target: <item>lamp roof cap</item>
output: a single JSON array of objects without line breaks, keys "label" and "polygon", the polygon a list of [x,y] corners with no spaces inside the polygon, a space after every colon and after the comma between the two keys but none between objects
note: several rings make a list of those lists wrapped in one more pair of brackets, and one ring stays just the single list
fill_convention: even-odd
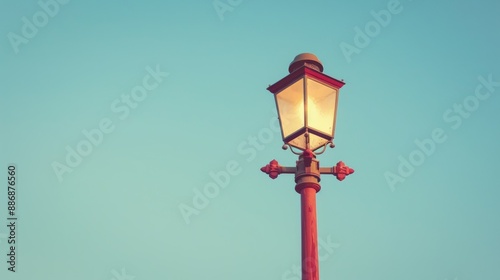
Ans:
[{"label": "lamp roof cap", "polygon": [[297,55],[291,63],[289,67],[289,73],[291,73],[303,66],[306,66],[320,72],[323,72],[323,66],[321,62],[317,57],[317,56],[311,53],[303,53],[298,55]]}]

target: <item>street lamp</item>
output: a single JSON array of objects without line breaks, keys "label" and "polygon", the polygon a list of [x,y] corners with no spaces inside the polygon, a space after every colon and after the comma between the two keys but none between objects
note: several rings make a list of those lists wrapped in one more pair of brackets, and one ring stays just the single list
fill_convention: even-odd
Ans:
[{"label": "street lamp", "polygon": [[[295,173],[295,191],[301,195],[302,273],[302,280],[319,280],[318,249],[316,211],[316,193],[320,191],[320,174],[333,174],[340,181],[355,171],[341,161],[332,167],[320,167],[316,155],[324,152],[327,145],[334,147],[333,140],[334,136],[339,90],[345,83],[332,77],[323,74],[323,66],[314,54],[304,53],[295,57],[289,67],[290,74],[267,88],[274,95],[284,144],[283,149],[290,147],[291,152],[300,156],[295,167],[283,167],[274,159],[267,165],[260,169],[274,180],[281,173]],[[314,153],[319,148],[323,148],[320,152]],[[294,148],[302,151],[297,153]]]}]

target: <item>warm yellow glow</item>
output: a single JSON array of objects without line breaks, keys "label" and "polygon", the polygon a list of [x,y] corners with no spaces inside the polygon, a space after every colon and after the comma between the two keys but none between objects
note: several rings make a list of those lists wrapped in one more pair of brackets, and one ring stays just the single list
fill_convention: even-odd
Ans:
[{"label": "warm yellow glow", "polygon": [[304,127],[304,83],[302,78],[286,88],[282,91],[276,94],[276,98],[282,130],[285,138],[292,133],[303,127]]},{"label": "warm yellow glow", "polygon": [[333,136],[333,130],[336,105],[338,90],[311,79],[307,77],[307,97],[308,127],[318,130],[330,136]]}]

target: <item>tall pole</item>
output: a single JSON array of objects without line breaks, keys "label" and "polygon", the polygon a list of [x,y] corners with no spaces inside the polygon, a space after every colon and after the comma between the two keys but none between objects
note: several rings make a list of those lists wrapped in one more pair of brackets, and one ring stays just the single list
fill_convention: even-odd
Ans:
[{"label": "tall pole", "polygon": [[304,187],[301,192],[301,217],[302,223],[301,227],[302,235],[302,280],[319,280],[318,248],[317,235],[316,203],[316,190],[311,187]]},{"label": "tall pole", "polygon": [[297,162],[295,177],[296,185],[295,189],[301,196],[301,214],[302,270],[302,280],[319,280],[318,244],[317,229],[316,202],[316,193],[320,190],[319,179],[320,181],[319,163],[315,158],[315,156],[311,150],[305,150]]},{"label": "tall pole", "polygon": [[353,169],[345,165],[342,161],[338,162],[335,166],[326,168],[320,168],[318,159],[316,161],[316,156],[310,149],[306,149],[299,157],[295,167],[283,167],[274,159],[260,170],[267,174],[273,179],[277,178],[279,174],[286,173],[294,173],[296,185],[294,190],[301,195],[301,230],[302,268],[302,280],[319,280],[318,244],[317,229],[316,202],[316,193],[320,191],[320,174],[331,174],[335,176],[341,181],[347,176],[353,173]]}]

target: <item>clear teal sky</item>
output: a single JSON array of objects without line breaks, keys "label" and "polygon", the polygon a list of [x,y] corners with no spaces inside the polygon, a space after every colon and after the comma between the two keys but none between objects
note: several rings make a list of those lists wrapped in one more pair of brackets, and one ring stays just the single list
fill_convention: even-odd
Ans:
[{"label": "clear teal sky", "polygon": [[[500,279],[500,207],[499,150],[500,66],[500,1],[472,1],[386,0],[366,1],[254,1],[222,0],[215,5],[210,1],[0,1],[0,167],[4,173],[0,198],[0,279],[47,280],[130,279],[237,279],[298,280],[295,267],[300,264],[300,197],[294,190],[293,175],[282,175],[273,181],[258,169],[275,157],[282,165],[295,165],[295,155],[281,149],[282,142],[274,127],[275,104],[266,87],[284,77],[294,56],[305,51],[315,53],[324,64],[325,73],[346,82],[340,93],[335,147],[318,157],[324,167],[342,160],[357,171],[342,182],[324,175],[318,199],[318,235],[321,240],[321,279],[364,280],[445,280]],[[6,167],[13,163],[18,168],[16,274],[7,271],[7,210]]]}]

